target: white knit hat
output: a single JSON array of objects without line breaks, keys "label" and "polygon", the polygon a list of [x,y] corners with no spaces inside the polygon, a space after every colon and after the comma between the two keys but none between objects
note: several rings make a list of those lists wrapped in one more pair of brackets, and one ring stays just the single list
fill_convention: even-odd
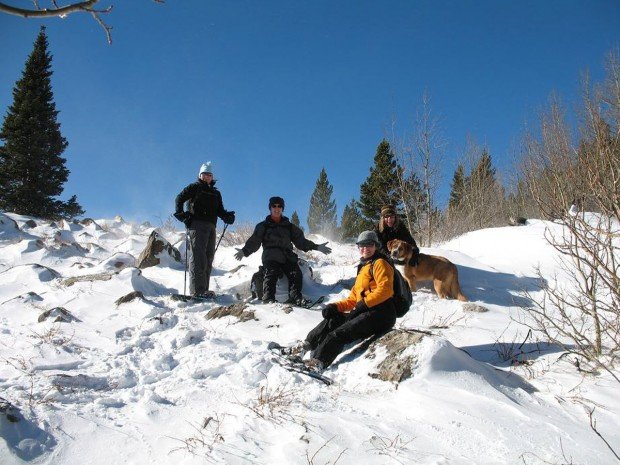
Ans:
[{"label": "white knit hat", "polygon": [[202,164],[200,168],[199,175],[203,173],[209,173],[213,174],[213,165],[211,161],[207,161],[207,162]]}]

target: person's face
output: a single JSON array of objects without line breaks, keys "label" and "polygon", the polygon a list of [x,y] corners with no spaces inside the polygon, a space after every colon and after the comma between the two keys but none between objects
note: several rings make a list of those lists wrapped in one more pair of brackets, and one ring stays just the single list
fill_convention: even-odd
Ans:
[{"label": "person's face", "polygon": [[358,245],[358,248],[360,252],[361,258],[365,259],[369,258],[373,256],[376,250],[376,246],[373,242],[373,244],[367,245],[366,244],[362,245],[362,244]]},{"label": "person's face", "polygon": [[201,173],[199,177],[201,181],[209,183],[213,180],[213,176],[212,173]]},{"label": "person's face", "polygon": [[395,222],[395,215],[391,214],[389,214],[383,216],[384,222],[388,227],[393,227],[393,226]]},{"label": "person's face", "polygon": [[280,204],[272,204],[270,207],[271,216],[275,218],[278,218],[282,216],[283,208],[284,207]]}]

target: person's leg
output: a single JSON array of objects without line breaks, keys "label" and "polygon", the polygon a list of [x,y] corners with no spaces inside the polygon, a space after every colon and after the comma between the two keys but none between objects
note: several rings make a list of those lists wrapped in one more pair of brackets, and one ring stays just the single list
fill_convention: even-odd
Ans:
[{"label": "person's leg", "polygon": [[313,350],[317,348],[325,339],[329,333],[337,328],[344,323],[347,319],[346,314],[342,314],[334,318],[324,319],[314,328],[309,332],[305,339],[309,344],[310,348]]},{"label": "person's leg", "polygon": [[189,235],[189,258],[188,262],[189,282],[190,283],[189,288],[190,295],[195,295],[205,291],[201,287],[204,263],[204,244],[200,230],[196,228],[194,220],[192,227],[194,228],[188,231]]},{"label": "person's leg", "polygon": [[324,367],[328,367],[342,351],[345,345],[361,339],[364,339],[374,334],[386,331],[394,326],[396,319],[393,305],[390,300],[388,308],[385,308],[382,304],[380,307],[358,315],[348,320],[326,335],[323,340],[312,354],[312,357],[321,361]]},{"label": "person's leg", "polygon": [[289,301],[293,303],[299,302],[303,299],[302,292],[302,283],[303,279],[301,270],[297,262],[292,263],[288,261],[282,268],[288,280],[288,285]]},{"label": "person's leg", "polygon": [[265,270],[265,274],[263,284],[263,301],[274,301],[275,299],[276,287],[278,278],[281,272],[281,264],[271,261],[266,261],[263,263]]},{"label": "person's leg", "polygon": [[210,286],[210,277],[212,269],[212,265],[214,258],[216,238],[216,226],[211,223],[205,223],[205,241],[206,245],[205,250],[205,262],[206,260],[205,267],[204,278],[205,292],[209,290]]}]

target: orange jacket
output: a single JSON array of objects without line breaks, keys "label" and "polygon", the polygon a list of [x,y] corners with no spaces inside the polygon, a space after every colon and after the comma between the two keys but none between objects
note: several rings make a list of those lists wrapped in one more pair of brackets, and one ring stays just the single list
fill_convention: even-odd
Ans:
[{"label": "orange jacket", "polygon": [[359,271],[352,289],[347,299],[336,302],[339,312],[347,312],[353,309],[358,301],[363,299],[368,307],[371,308],[384,302],[393,296],[393,287],[394,271],[391,265],[382,258],[375,259],[373,267],[373,279],[370,274],[371,263],[369,262],[361,267]]}]

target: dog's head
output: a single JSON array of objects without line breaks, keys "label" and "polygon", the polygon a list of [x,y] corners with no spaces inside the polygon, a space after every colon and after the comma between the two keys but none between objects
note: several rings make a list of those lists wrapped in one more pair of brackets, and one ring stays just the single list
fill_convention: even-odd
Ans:
[{"label": "dog's head", "polygon": [[392,259],[397,260],[404,260],[408,259],[411,255],[412,251],[412,246],[406,242],[402,241],[398,239],[394,239],[387,242],[387,247]]}]

